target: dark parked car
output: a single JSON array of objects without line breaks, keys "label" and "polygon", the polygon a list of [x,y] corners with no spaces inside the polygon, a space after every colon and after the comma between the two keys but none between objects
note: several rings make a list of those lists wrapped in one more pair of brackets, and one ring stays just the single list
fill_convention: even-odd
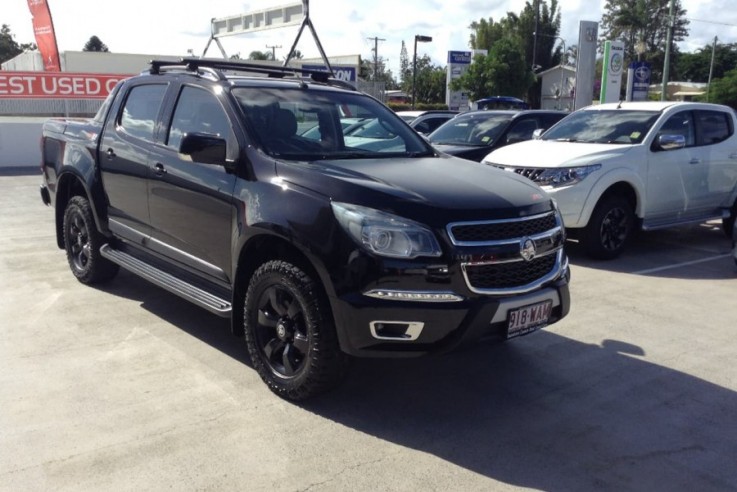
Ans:
[{"label": "dark parked car", "polygon": [[460,112],[451,110],[429,110],[427,111],[400,111],[396,114],[405,121],[420,134],[427,135],[431,133],[441,125],[456,116]]},{"label": "dark parked car", "polygon": [[[152,61],[150,70],[121,82],[92,120],[53,118],[44,124],[42,142],[42,202],[53,205],[57,247],[65,249],[72,274],[83,284],[111,281],[121,267],[215,314],[230,319],[233,334],[244,337],[251,364],[271,390],[288,399],[301,400],[332,388],[345,377],[349,357],[407,357],[444,352],[486,337],[504,340],[531,333],[563,318],[569,312],[569,272],[562,219],[553,200],[526,177],[441,154],[383,104],[323,72],[249,64],[238,61],[188,58],[177,61]],[[317,122],[317,135],[298,133],[299,123]],[[104,317],[109,309],[102,305],[91,307]],[[348,134],[343,123],[363,125]],[[344,118],[366,118],[358,123]]]},{"label": "dark parked car", "polygon": [[494,149],[510,144],[531,139],[535,130],[539,129],[543,131],[550,127],[568,114],[562,111],[534,110],[517,111],[511,110],[480,110],[463,113],[445,123],[428,136],[429,140],[433,146],[442,152],[462,158],[479,162]]}]

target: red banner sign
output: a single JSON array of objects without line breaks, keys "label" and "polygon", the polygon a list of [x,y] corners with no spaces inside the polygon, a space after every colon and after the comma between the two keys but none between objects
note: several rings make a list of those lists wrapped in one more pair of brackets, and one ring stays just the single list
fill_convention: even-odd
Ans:
[{"label": "red banner sign", "polygon": [[32,20],[36,42],[40,53],[42,57],[45,70],[51,72],[61,72],[61,66],[52,18],[47,0],[28,0],[28,5],[33,18]]},{"label": "red banner sign", "polygon": [[102,99],[106,97],[119,81],[127,78],[132,75],[111,74],[68,73],[26,72],[10,72],[0,71],[0,99],[23,98],[87,99]]}]

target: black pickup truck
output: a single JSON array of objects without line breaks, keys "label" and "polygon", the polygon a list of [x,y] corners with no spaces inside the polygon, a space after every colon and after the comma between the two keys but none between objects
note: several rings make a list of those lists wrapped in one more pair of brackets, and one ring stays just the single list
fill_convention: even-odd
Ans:
[{"label": "black pickup truck", "polygon": [[[122,267],[218,315],[231,318],[233,333],[244,336],[253,366],[273,392],[285,398],[300,400],[334,387],[343,378],[350,356],[411,356],[446,351],[484,337],[505,339],[528,333],[561,319],[569,312],[569,266],[564,250],[565,233],[554,201],[529,180],[518,175],[439,153],[384,105],[323,73],[221,60],[188,58],[176,62],[153,61],[148,71],[121,82],[92,120],[52,119],[43,126],[41,199],[55,208],[57,247],[65,249],[71,270],[79,281],[90,284],[109,280]],[[372,125],[357,138],[344,130],[357,123]]]}]

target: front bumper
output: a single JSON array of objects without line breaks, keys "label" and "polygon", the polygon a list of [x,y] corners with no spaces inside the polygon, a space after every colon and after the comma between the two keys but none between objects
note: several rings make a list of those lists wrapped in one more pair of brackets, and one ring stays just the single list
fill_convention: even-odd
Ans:
[{"label": "front bumper", "polygon": [[512,310],[546,301],[552,301],[552,310],[547,325],[555,323],[567,315],[570,308],[569,283],[569,271],[567,266],[561,277],[542,288],[528,293],[503,297],[478,295],[455,302],[424,302],[408,300],[380,299],[360,294],[355,294],[331,299],[342,350],[351,355],[365,357],[408,357],[449,351],[483,338],[490,338],[502,340],[506,338],[509,314]]}]

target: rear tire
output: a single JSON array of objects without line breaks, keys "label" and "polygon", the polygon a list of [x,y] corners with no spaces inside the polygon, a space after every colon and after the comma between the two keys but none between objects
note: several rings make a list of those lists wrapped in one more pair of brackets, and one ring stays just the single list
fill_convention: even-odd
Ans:
[{"label": "rear tire", "polygon": [[609,195],[601,198],[594,210],[588,224],[581,233],[580,240],[585,252],[592,258],[606,260],[615,258],[621,254],[632,235],[634,228],[634,215],[632,207],[628,200],[619,195]]},{"label": "rear tire", "polygon": [[79,196],[74,196],[69,201],[65,209],[63,221],[63,235],[65,248],[68,261],[73,274],[81,282],[85,284],[101,283],[112,279],[117,273],[119,269],[118,265],[113,263],[100,255],[100,247],[105,244],[105,239],[96,228],[90,204],[86,198]]},{"label": "rear tire", "polygon": [[733,233],[735,225],[735,222],[737,218],[737,202],[731,208],[729,216],[722,219],[722,227],[724,232],[727,237],[731,239],[733,237]]},{"label": "rear tire", "polygon": [[267,386],[278,396],[291,400],[302,400],[327,391],[338,385],[344,377],[348,357],[340,351],[335,328],[327,302],[317,283],[302,269],[285,261],[268,261],[256,270],[249,283],[244,302],[244,327],[246,344],[253,366]]}]

